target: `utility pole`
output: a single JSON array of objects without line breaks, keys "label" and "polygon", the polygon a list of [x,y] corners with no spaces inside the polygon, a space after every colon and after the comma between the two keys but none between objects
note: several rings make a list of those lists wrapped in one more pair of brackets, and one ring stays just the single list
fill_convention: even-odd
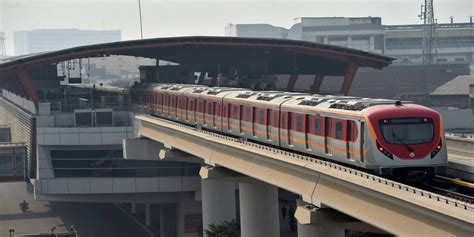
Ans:
[{"label": "utility pole", "polygon": [[6,52],[5,39],[6,39],[3,33],[0,33],[0,59],[3,59],[1,58],[6,57]]},{"label": "utility pole", "polygon": [[139,14],[140,25],[141,39],[143,39],[143,34],[142,19],[141,4],[141,0],[138,0]]},{"label": "utility pole", "polygon": [[418,16],[424,21],[423,28],[423,34],[422,53],[423,65],[429,65],[433,63],[436,55],[435,36],[435,25],[436,27],[434,16],[434,11],[433,0],[425,0],[425,4],[421,8],[421,14]]}]

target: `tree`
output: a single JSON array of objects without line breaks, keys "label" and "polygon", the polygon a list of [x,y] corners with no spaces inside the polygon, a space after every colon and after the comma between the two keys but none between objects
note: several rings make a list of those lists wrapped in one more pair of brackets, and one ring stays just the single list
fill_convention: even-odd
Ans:
[{"label": "tree", "polygon": [[240,224],[237,220],[233,220],[231,221],[224,221],[223,223],[219,224],[210,224],[208,228],[208,229],[205,230],[205,235],[208,237],[240,237]]}]

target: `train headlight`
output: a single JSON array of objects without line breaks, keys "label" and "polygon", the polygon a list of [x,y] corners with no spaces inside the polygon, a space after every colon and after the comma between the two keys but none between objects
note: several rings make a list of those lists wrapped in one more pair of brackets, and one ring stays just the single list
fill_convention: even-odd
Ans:
[{"label": "train headlight", "polygon": [[387,157],[393,160],[393,155],[384,148],[382,147],[378,141],[377,139],[376,143],[377,149]]},{"label": "train headlight", "polygon": [[435,148],[431,153],[431,158],[434,158],[439,152],[442,148],[442,139],[440,139],[438,144]]}]

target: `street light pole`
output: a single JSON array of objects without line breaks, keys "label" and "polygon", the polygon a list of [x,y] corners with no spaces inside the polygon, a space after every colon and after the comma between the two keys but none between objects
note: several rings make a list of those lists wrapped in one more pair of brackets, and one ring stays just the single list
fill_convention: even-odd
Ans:
[{"label": "street light pole", "polygon": [[141,0],[138,0],[139,12],[140,28],[141,35],[141,39],[143,39],[143,33],[142,20],[141,5]]}]

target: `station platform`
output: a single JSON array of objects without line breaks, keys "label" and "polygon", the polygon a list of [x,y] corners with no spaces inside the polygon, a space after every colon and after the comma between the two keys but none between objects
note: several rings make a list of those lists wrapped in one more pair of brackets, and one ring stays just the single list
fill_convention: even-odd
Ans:
[{"label": "station platform", "polygon": [[446,137],[448,148],[448,168],[447,173],[453,177],[460,178],[465,181],[474,182],[474,138],[473,134],[466,134],[458,135],[460,134],[447,133]]},{"label": "station platform", "polygon": [[474,182],[474,156],[472,155],[455,152],[449,152],[448,155],[448,168],[447,172],[450,176],[460,178],[465,181]]}]

